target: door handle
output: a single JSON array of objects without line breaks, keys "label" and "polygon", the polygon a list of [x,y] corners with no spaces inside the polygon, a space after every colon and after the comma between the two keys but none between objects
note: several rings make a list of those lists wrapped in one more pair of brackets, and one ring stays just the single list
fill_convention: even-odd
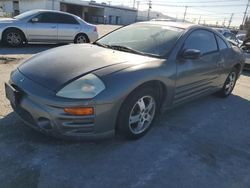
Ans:
[{"label": "door handle", "polygon": [[55,29],[57,27],[55,26],[51,26],[52,29]]},{"label": "door handle", "polygon": [[224,65],[224,61],[218,61],[217,64],[218,67],[223,67]]}]

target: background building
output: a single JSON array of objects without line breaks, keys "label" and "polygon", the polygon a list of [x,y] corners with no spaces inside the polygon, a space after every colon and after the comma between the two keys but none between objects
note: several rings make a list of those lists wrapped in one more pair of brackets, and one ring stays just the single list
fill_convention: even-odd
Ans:
[{"label": "background building", "polygon": [[137,10],[128,7],[118,6],[112,6],[105,3],[97,3],[94,1],[69,0],[68,0],[1,0],[0,5],[0,12],[9,15],[14,16],[29,10],[38,9],[42,9],[59,10],[71,13],[76,15],[82,18],[88,22],[95,23],[102,23],[122,25],[126,25],[135,22],[137,17]]}]

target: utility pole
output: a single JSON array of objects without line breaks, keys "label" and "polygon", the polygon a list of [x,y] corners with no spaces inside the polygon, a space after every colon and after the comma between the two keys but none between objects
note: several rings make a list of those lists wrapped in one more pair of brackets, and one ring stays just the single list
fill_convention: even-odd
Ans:
[{"label": "utility pole", "polygon": [[141,1],[137,1],[137,10],[139,10],[140,2]]},{"label": "utility pole", "polygon": [[152,9],[152,2],[153,1],[149,0],[148,5],[149,5],[148,10],[148,20],[150,20],[150,9]]},{"label": "utility pole", "polygon": [[55,5],[55,0],[52,0],[52,10],[56,9],[55,8],[54,3]]},{"label": "utility pole", "polygon": [[183,20],[184,23],[185,21],[186,15],[188,6],[185,6],[185,10]]},{"label": "utility pole", "polygon": [[111,5],[111,1],[108,1],[108,5],[110,6]]},{"label": "utility pole", "polygon": [[225,26],[226,18],[224,18],[224,20],[222,24],[224,26]]},{"label": "utility pole", "polygon": [[137,11],[136,20],[135,20],[137,23],[138,19],[139,9],[140,1],[137,1]]},{"label": "utility pole", "polygon": [[133,0],[133,9],[135,9],[135,4],[136,0]]},{"label": "utility pole", "polygon": [[198,21],[198,24],[200,24],[201,18],[201,14]]},{"label": "utility pole", "polygon": [[230,24],[231,25],[234,14],[235,13],[232,13],[229,21],[228,28],[230,28]]},{"label": "utility pole", "polygon": [[246,17],[248,9],[250,2],[250,0],[248,0],[248,2],[246,6],[245,13],[244,11],[244,16],[242,22],[242,26],[244,26],[244,24]]}]

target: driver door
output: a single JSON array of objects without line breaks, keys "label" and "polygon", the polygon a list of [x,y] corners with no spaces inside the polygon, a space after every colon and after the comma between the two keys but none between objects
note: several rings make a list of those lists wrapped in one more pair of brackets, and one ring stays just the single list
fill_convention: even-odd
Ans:
[{"label": "driver door", "polygon": [[29,41],[46,42],[56,42],[58,38],[58,26],[56,18],[57,17],[53,14],[55,13],[42,13],[32,18],[27,24],[27,30]]},{"label": "driver door", "polygon": [[193,49],[201,51],[201,56],[196,59],[191,59],[180,57],[178,57],[176,62],[177,64],[177,73],[176,88],[175,93],[174,104],[181,103],[185,101],[207,93],[213,90],[217,87],[217,81],[219,74],[218,64],[220,57],[220,53],[219,53],[215,36],[211,31],[199,29],[192,32],[187,38],[184,43],[181,53],[188,49]]}]

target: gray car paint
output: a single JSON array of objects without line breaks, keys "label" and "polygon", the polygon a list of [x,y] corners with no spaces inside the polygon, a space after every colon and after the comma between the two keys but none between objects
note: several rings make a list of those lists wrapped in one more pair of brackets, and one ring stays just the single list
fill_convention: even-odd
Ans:
[{"label": "gray car paint", "polygon": [[[192,26],[187,28],[184,33],[177,42],[171,53],[163,57],[158,58],[138,55],[95,46],[96,45],[76,45],[61,47],[41,54],[29,60],[18,68],[11,76],[10,84],[11,84],[23,91],[24,95],[19,105],[31,114],[36,123],[30,125],[36,129],[58,135],[78,137],[98,137],[109,136],[114,133],[116,122],[120,107],[128,95],[136,88],[149,81],[157,81],[163,84],[166,92],[161,102],[162,106],[162,110],[173,108],[175,106],[201,96],[207,95],[221,89],[231,69],[237,64],[241,66],[240,74],[244,63],[244,58],[240,50],[236,48],[228,48],[227,52],[221,53],[217,52],[197,60],[185,60],[180,55],[183,44],[190,33],[198,29],[205,29],[220,35],[212,30],[199,26]],[[96,74],[104,83],[107,88],[93,99],[75,100],[77,99],[67,99],[55,96],[56,91],[69,82],[89,72]],[[80,117],[67,115],[63,111],[63,107],[75,107],[78,106],[92,106],[96,109],[94,117]],[[41,116],[51,120],[52,130],[43,130],[39,125]],[[91,131],[84,133],[86,127],[91,127]],[[83,129],[83,132],[77,131]],[[66,127],[70,130],[66,131]]]},{"label": "gray car paint", "polygon": [[[82,45],[73,45],[56,48],[40,54],[27,61],[18,68],[22,73],[31,79],[40,84],[52,90],[57,91],[58,89],[72,80],[76,79],[81,76],[88,73],[105,67],[124,63],[132,65],[144,63],[148,61],[152,61],[153,58],[128,53],[104,48],[94,45],[80,44]],[[58,58],[58,54],[60,54],[60,58]],[[72,57],[74,57],[74,61],[72,61]],[[35,73],[34,70],[38,70]],[[132,60],[136,59],[136,61]]]}]

